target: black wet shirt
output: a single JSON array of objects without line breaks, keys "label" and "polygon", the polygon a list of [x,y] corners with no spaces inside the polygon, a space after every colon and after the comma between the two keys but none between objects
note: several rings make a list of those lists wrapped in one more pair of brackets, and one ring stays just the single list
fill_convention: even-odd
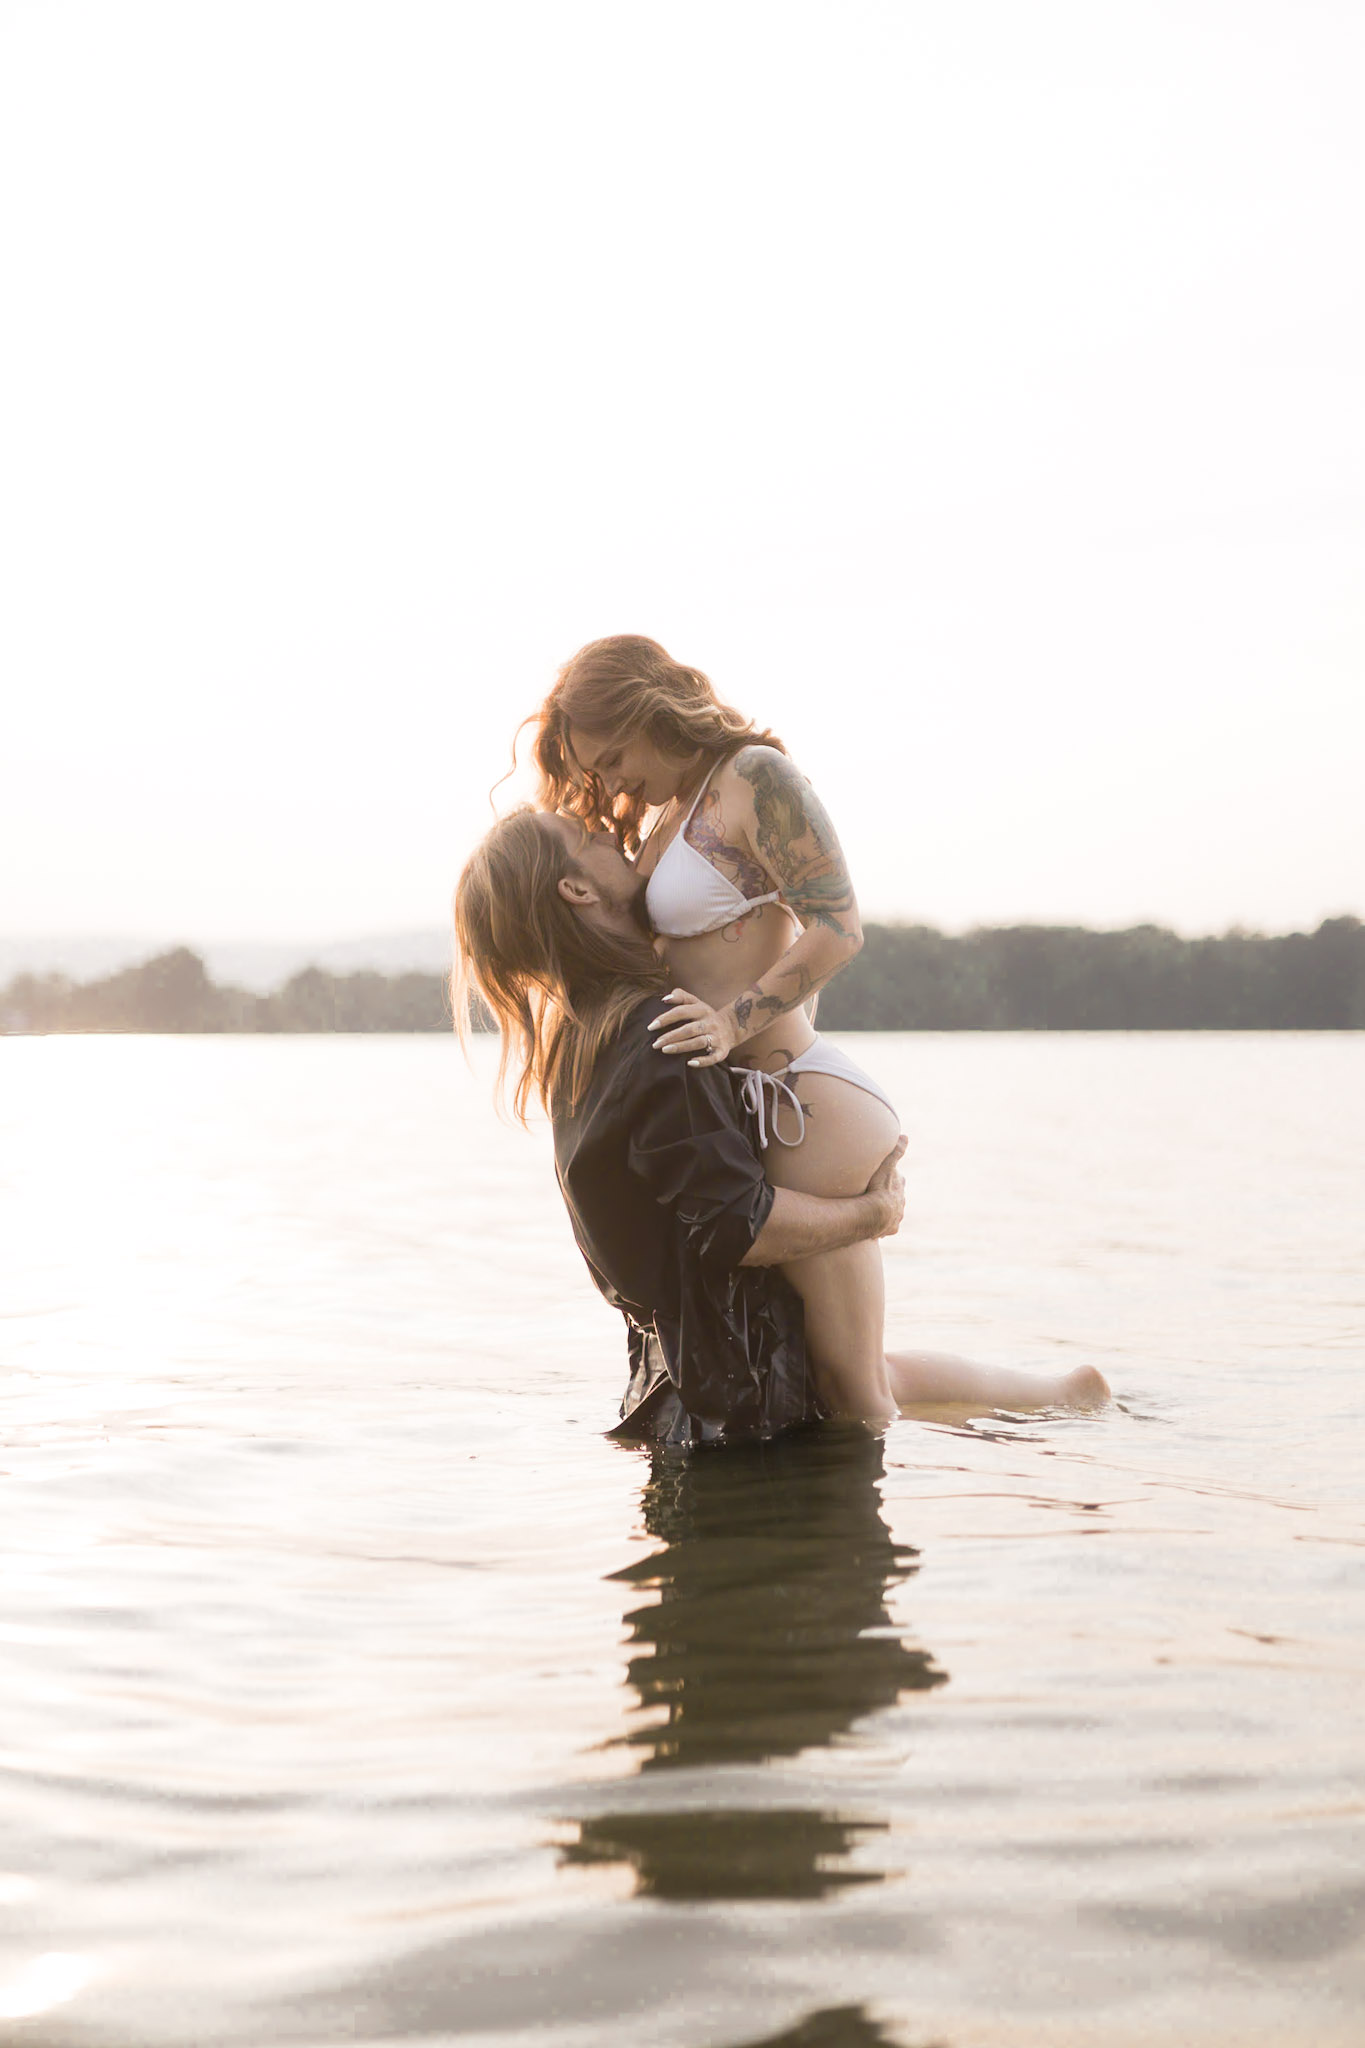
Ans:
[{"label": "black wet shirt", "polygon": [[627,1319],[631,1372],[618,1433],[688,1444],[776,1434],[817,1414],[807,1369],[801,1301],[777,1269],[740,1266],[772,1210],[773,1194],[745,1128],[731,1075],[723,1068],[692,1068],[685,1059],[660,1053],[647,1026],[660,1007],[654,996],[636,1006],[617,1039],[603,1050],[577,1110],[553,1118],[557,1174],[578,1244],[600,1291]]}]

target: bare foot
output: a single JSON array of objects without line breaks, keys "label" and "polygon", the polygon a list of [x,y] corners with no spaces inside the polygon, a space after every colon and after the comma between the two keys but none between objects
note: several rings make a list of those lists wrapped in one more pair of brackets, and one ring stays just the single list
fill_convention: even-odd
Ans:
[{"label": "bare foot", "polygon": [[1112,1399],[1109,1384],[1101,1373],[1092,1366],[1080,1366],[1065,1376],[1061,1383],[1062,1393],[1059,1405],[1089,1410],[1104,1407]]}]

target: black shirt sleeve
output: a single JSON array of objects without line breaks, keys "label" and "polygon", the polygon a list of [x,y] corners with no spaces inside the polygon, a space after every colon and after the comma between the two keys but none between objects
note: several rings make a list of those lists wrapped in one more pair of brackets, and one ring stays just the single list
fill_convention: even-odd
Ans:
[{"label": "black shirt sleeve", "polygon": [[729,1074],[719,1067],[692,1068],[684,1058],[663,1054],[652,1042],[637,1045],[630,1086],[628,1166],[654,1200],[672,1210],[686,1233],[693,1255],[704,1272],[722,1273],[738,1267],[766,1223],[775,1196],[743,1125]]}]

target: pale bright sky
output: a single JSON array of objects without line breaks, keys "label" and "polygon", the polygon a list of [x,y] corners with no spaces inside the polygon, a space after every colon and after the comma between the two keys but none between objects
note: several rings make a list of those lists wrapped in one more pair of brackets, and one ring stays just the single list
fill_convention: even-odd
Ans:
[{"label": "pale bright sky", "polygon": [[401,0],[6,0],[0,15],[0,559],[1,563],[0,934],[138,932],[171,939],[318,938],[440,923],[516,726],[583,640],[616,630],[651,633],[789,742],[839,824],[865,911],[959,926],[1015,920],[1285,928],[1365,906],[1365,11],[1356,0],[687,0]]}]

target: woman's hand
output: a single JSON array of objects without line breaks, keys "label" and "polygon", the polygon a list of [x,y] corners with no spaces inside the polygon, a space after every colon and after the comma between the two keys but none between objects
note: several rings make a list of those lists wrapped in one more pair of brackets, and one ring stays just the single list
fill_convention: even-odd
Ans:
[{"label": "woman's hand", "polygon": [[683,989],[674,989],[661,999],[672,1008],[650,1022],[649,1029],[663,1034],[655,1040],[659,1050],[670,1054],[689,1055],[689,1065],[708,1066],[722,1063],[742,1038],[732,1009],[727,1007],[718,1011]]}]

